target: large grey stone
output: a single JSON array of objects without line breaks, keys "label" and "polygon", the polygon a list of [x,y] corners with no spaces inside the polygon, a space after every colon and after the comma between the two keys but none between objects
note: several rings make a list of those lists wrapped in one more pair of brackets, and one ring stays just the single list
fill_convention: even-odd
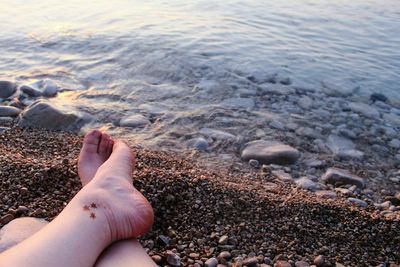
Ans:
[{"label": "large grey stone", "polygon": [[121,119],[119,123],[121,125],[119,126],[128,127],[142,127],[146,125],[150,124],[150,122],[147,118],[142,115],[138,114],[135,114]]},{"label": "large grey stone", "polygon": [[201,137],[197,137],[199,138],[193,138],[187,141],[187,146],[190,148],[197,149],[195,150],[201,151],[205,151],[207,150],[209,145],[207,141],[203,138]]},{"label": "large grey stone", "polygon": [[354,158],[358,159],[362,159],[364,155],[364,153],[360,151],[355,149],[355,145],[351,140],[344,137],[338,136],[334,134],[332,134],[328,136],[327,142],[326,144],[331,151],[337,156],[338,156],[343,159],[350,159]]},{"label": "large grey stone", "polygon": [[329,168],[321,178],[321,180],[325,182],[326,183],[337,185],[341,185],[346,184],[354,185],[360,188],[364,188],[365,186],[365,182],[363,178],[356,176],[345,170],[337,168]]},{"label": "large grey stone", "polygon": [[349,96],[353,94],[359,90],[360,86],[351,81],[347,79],[335,79],[331,78],[333,79],[326,79],[322,81],[322,89],[327,95],[336,97],[339,96],[344,97]]},{"label": "large grey stone", "polygon": [[17,88],[17,86],[15,83],[8,81],[0,81],[0,98],[7,98],[14,94]]},{"label": "large grey stone", "polygon": [[214,139],[221,140],[231,140],[235,138],[235,136],[227,132],[226,132],[219,130],[208,128],[204,128],[200,129],[199,133]]},{"label": "large grey stone", "polygon": [[295,89],[293,87],[280,84],[264,84],[260,86],[261,92],[264,95],[291,95],[295,93]]},{"label": "large grey stone", "polygon": [[73,111],[69,110],[64,107],[52,104],[45,100],[40,100],[35,102],[31,105],[23,112],[19,115],[18,120],[18,125],[21,127],[25,127],[42,128],[56,130],[72,131],[76,131],[80,129],[83,125],[83,124],[89,120],[89,118],[80,113]]},{"label": "large grey stone", "polygon": [[0,117],[15,117],[19,115],[21,111],[21,110],[15,107],[9,106],[0,106]]},{"label": "large grey stone", "polygon": [[350,102],[349,105],[350,109],[355,112],[360,114],[368,118],[375,119],[379,119],[380,117],[380,113],[377,109],[370,105],[364,104],[366,103],[354,102]]},{"label": "large grey stone", "polygon": [[48,222],[44,220],[35,218],[27,217],[22,218],[14,219],[3,227],[1,228],[0,233],[0,253],[8,249],[21,242],[44,227]]},{"label": "large grey stone", "polygon": [[293,164],[297,161],[300,156],[300,152],[296,149],[292,147],[278,142],[274,142],[261,140],[258,140],[247,143],[241,154],[242,158],[247,161],[253,159],[257,160],[261,164],[278,164],[280,165]]}]

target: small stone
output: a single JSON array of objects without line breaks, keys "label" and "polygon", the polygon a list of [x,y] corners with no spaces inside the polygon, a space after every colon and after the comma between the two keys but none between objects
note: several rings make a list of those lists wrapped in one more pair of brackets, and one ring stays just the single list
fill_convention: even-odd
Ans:
[{"label": "small stone", "polygon": [[187,141],[187,146],[190,148],[197,149],[195,150],[201,151],[205,151],[207,150],[209,145],[207,141],[203,138],[201,137],[197,137],[199,138],[194,138]]},{"label": "small stone", "polygon": [[226,244],[229,238],[227,235],[224,235],[220,237],[218,242],[221,246],[222,245]]},{"label": "small stone", "polygon": [[46,79],[41,82],[41,83],[43,90],[43,96],[50,97],[52,97],[58,94],[59,88],[57,84],[53,81],[48,79]]},{"label": "small stone", "polygon": [[281,260],[278,260],[275,264],[274,266],[277,267],[292,267],[292,266],[289,262]]},{"label": "small stone", "polygon": [[170,240],[167,236],[163,235],[159,235],[157,239],[157,243],[163,246],[168,246],[170,242]]},{"label": "small stone", "polygon": [[367,202],[364,201],[360,199],[354,198],[348,198],[347,200],[351,203],[361,207],[366,207],[368,205]]},{"label": "small stone", "polygon": [[370,100],[374,102],[376,101],[387,102],[388,98],[383,94],[379,93],[372,93],[370,96]]},{"label": "small stone", "polygon": [[380,117],[380,112],[375,108],[370,105],[362,103],[354,102],[350,102],[349,105],[350,109],[368,118],[373,119],[379,119]]},{"label": "small stone", "polygon": [[254,168],[258,168],[260,165],[258,161],[254,159],[250,159],[252,160],[249,160],[249,165]]},{"label": "small stone", "polygon": [[0,98],[8,98],[14,94],[17,88],[17,86],[15,83],[8,81],[0,81]]},{"label": "small stone", "polygon": [[235,139],[235,136],[227,132],[224,132],[224,131],[207,128],[203,128],[201,129],[200,129],[199,133],[205,136],[207,136],[213,139],[220,140],[226,140],[226,141]]},{"label": "small stone", "polygon": [[205,261],[204,266],[207,267],[216,267],[218,265],[218,261],[217,259],[213,257],[214,258],[210,258]]},{"label": "small stone", "polygon": [[306,110],[311,108],[313,104],[313,100],[309,97],[308,96],[304,96],[300,98],[297,103],[301,108]]},{"label": "small stone", "polygon": [[307,262],[303,261],[296,261],[295,264],[296,267],[309,267],[310,266]]},{"label": "small stone", "polygon": [[335,267],[344,267],[346,266],[340,263],[336,262],[335,265]]},{"label": "small stone", "polygon": [[31,97],[38,97],[42,95],[42,92],[34,87],[32,86],[26,85],[24,85],[20,87],[20,90],[27,95]]},{"label": "small stone", "polygon": [[252,159],[258,160],[260,164],[278,164],[283,165],[290,164],[294,164],[300,156],[300,152],[297,150],[287,145],[277,142],[273,142],[260,140],[247,143],[244,148],[241,155],[244,160],[248,161]]},{"label": "small stone", "polygon": [[364,188],[365,187],[365,183],[363,179],[359,177],[349,173],[348,171],[342,169],[336,168],[329,168],[321,178],[321,180],[325,182],[326,183],[338,185],[343,185],[347,184],[354,185],[360,188]]},{"label": "small stone", "polygon": [[391,207],[391,203],[390,201],[386,201],[382,203],[374,203],[374,206],[379,209],[383,209],[384,210],[389,209],[390,205]]},{"label": "small stone", "polygon": [[166,254],[166,258],[168,263],[173,266],[181,266],[181,258],[176,254],[171,251],[167,251]]},{"label": "small stone", "polygon": [[323,266],[323,265],[325,261],[325,259],[323,255],[320,255],[316,257],[313,262],[315,266],[316,265],[318,267]]},{"label": "small stone", "polygon": [[355,92],[361,87],[348,79],[344,79],[342,78],[340,79],[332,78],[330,79],[326,79],[322,81],[322,88],[324,92],[330,96],[334,96],[335,97],[339,96],[344,97],[349,96],[355,93]]},{"label": "small stone", "polygon": [[275,170],[271,172],[273,176],[274,176],[280,180],[285,181],[289,181],[290,183],[293,179],[291,175],[282,170]]},{"label": "small stone", "polygon": [[26,206],[20,205],[17,209],[17,213],[24,213],[29,211],[29,210]]},{"label": "small stone", "polygon": [[393,148],[398,149],[400,148],[400,140],[398,139],[394,139],[389,142],[389,146]]},{"label": "small stone", "polygon": [[147,118],[142,115],[138,114],[136,114],[134,115],[128,116],[120,120],[119,125],[123,127],[130,127],[134,128],[139,127],[143,127],[149,124],[150,124],[150,122]]},{"label": "small stone", "polygon": [[158,255],[154,255],[151,257],[154,262],[159,265],[162,263],[162,257]]},{"label": "small stone", "polygon": [[24,187],[21,187],[19,190],[21,195],[23,195],[23,196],[28,194],[29,192],[28,188]]},{"label": "small stone", "polygon": [[243,263],[244,265],[249,267],[253,267],[257,266],[258,262],[258,258],[256,257],[250,257],[252,258],[248,258],[243,261]]},{"label": "small stone", "polygon": [[10,106],[0,106],[0,117],[14,117],[18,116],[21,112],[22,111],[18,108]]},{"label": "small stone", "polygon": [[222,251],[218,256],[218,258],[230,259],[231,257],[231,253],[227,251]]},{"label": "small stone", "polygon": [[358,159],[362,159],[364,155],[364,153],[355,149],[355,144],[349,139],[339,136],[332,134],[330,135],[329,135],[326,143],[327,147],[336,155],[342,159],[351,159],[353,158]]},{"label": "small stone", "polygon": [[302,177],[296,180],[295,181],[295,182],[298,188],[300,188],[312,191],[316,191],[318,189],[318,185],[308,178],[306,177]]},{"label": "small stone", "polygon": [[189,257],[193,259],[197,259],[201,256],[197,253],[191,253],[190,252]]}]

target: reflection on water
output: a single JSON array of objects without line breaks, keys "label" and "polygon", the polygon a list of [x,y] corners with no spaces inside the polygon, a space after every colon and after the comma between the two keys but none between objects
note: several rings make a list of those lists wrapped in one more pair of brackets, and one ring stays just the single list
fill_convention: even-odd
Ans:
[{"label": "reflection on water", "polygon": [[[161,119],[179,127],[176,131],[190,131],[211,118],[222,107],[225,112],[236,118],[235,124],[252,124],[255,118],[247,114],[235,114],[235,108],[262,109],[264,104],[244,99],[253,97],[258,86],[249,82],[248,77],[267,77],[273,73],[285,80],[303,88],[321,90],[321,80],[334,78],[349,80],[360,87],[359,93],[367,95],[373,92],[381,92],[393,99],[400,99],[400,6],[397,0],[318,1],[314,0],[268,1],[206,1],[202,0],[190,1],[177,0],[171,1],[76,1],[41,1],[0,1],[0,74],[2,79],[15,79],[24,83],[46,78],[57,81],[64,89],[80,91],[63,95],[57,101],[66,101],[97,116],[98,121],[113,123],[126,114],[137,112],[148,113],[153,124],[157,125],[156,111],[171,115]],[[214,126],[230,124],[226,118],[220,122],[214,121]],[[237,96],[242,98],[238,103]]]}]

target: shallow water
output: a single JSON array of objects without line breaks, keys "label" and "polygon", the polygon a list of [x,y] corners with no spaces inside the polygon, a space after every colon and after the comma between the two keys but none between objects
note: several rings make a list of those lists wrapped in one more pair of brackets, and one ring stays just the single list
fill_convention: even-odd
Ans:
[{"label": "shallow water", "polygon": [[98,1],[87,3],[80,1],[27,1],[0,1],[0,77],[28,83],[47,78],[54,80],[63,88],[74,91],[61,94],[54,100],[70,104],[93,115],[98,122],[112,130],[121,118],[129,114],[142,113],[150,119],[152,125],[144,130],[118,129],[121,134],[135,133],[135,137],[146,143],[162,145],[182,136],[194,136],[202,128],[223,128],[237,135],[253,125],[262,118],[276,119],[280,115],[271,107],[266,107],[252,92],[256,91],[259,78],[274,77],[280,80],[293,82],[293,86],[320,91],[322,80],[331,79],[344,80],[359,87],[357,94],[367,96],[373,92],[383,93],[391,99],[400,99],[400,6],[397,0],[316,1],[306,0],[284,1],[147,1]]}]

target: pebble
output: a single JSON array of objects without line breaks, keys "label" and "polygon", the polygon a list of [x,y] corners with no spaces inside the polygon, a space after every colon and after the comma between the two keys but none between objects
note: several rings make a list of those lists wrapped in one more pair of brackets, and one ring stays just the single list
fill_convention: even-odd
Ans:
[{"label": "pebble", "polygon": [[300,188],[312,191],[316,191],[318,189],[318,185],[310,179],[306,177],[302,177],[296,180],[295,181],[295,182],[298,188]]},{"label": "pebble", "polygon": [[356,198],[351,198],[351,197],[347,199],[349,202],[357,205],[361,207],[365,207],[369,204],[368,203],[360,199]]},{"label": "pebble", "polygon": [[261,140],[258,140],[247,143],[242,151],[241,155],[244,160],[248,161],[252,159],[258,160],[262,164],[277,164],[282,165],[293,164],[297,161],[300,156],[300,152],[294,148],[290,146],[281,143]]},{"label": "pebble", "polygon": [[123,127],[130,127],[134,128],[139,127],[143,127],[149,124],[150,124],[150,122],[147,118],[140,114],[135,114],[123,118],[120,120],[119,125]]},{"label": "pebble", "polygon": [[170,243],[170,238],[164,235],[159,235],[157,239],[157,243],[163,246],[168,246]]},{"label": "pebble", "polygon": [[6,127],[0,126],[0,133],[2,133],[6,131],[12,129],[10,127]]},{"label": "pebble", "polygon": [[292,267],[292,266],[289,262],[281,260],[278,260],[275,264],[274,266],[277,267]]},{"label": "pebble", "polygon": [[250,160],[249,161],[249,165],[253,167],[254,168],[258,168],[260,165],[258,161],[259,160],[252,159]]},{"label": "pebble", "polygon": [[218,243],[221,245],[225,245],[227,242],[229,238],[227,235],[224,235],[220,237]]},{"label": "pebble", "polygon": [[383,210],[389,209],[390,205],[391,207],[391,202],[389,201],[384,201],[386,202],[378,203],[374,203],[374,206],[379,209],[385,209]]},{"label": "pebble", "polygon": [[59,88],[57,84],[53,81],[48,79],[46,79],[41,82],[41,86],[43,91],[42,95],[48,97],[52,97],[58,94]]},{"label": "pebble", "polygon": [[295,264],[296,267],[309,267],[310,266],[309,263],[308,263],[304,261],[296,261]]},{"label": "pebble", "polygon": [[316,265],[318,267],[323,266],[324,262],[325,264],[325,259],[323,255],[320,255],[316,257],[313,262],[315,266]]},{"label": "pebble", "polygon": [[42,92],[34,87],[32,86],[26,85],[22,85],[20,88],[21,91],[27,95],[31,97],[38,97],[42,95]]},{"label": "pebble", "polygon": [[252,258],[248,258],[243,261],[243,263],[244,265],[249,267],[253,267],[257,266],[258,262],[258,258],[256,257],[250,257]]},{"label": "pebble", "polygon": [[181,258],[176,254],[171,251],[167,251],[166,254],[166,258],[168,263],[173,266],[181,266]]},{"label": "pebble", "polygon": [[364,188],[365,187],[365,183],[363,178],[357,176],[352,174],[345,170],[337,168],[329,168],[321,178],[322,181],[329,184],[340,185],[348,184],[350,185],[354,185],[360,188]]},{"label": "pebble", "polygon": [[19,115],[21,111],[20,109],[12,106],[0,106],[0,117],[15,117]]},{"label": "pebble", "polygon": [[152,260],[157,264],[161,264],[162,262],[162,257],[158,255],[155,255],[151,256]]},{"label": "pebble", "polygon": [[17,86],[15,83],[8,81],[0,81],[0,98],[8,98],[14,94],[16,92]]},{"label": "pebble", "polygon": [[276,170],[271,172],[273,176],[274,176],[280,180],[283,181],[292,181],[293,179],[291,175],[282,170]]},{"label": "pebble", "polygon": [[336,97],[338,96],[345,97],[353,95],[360,87],[356,84],[352,82],[347,79],[341,79],[329,78],[331,79],[326,79],[322,81],[322,88],[323,90],[327,95]]},{"label": "pebble", "polygon": [[228,251],[222,251],[218,256],[218,258],[230,259],[232,256],[230,252]]},{"label": "pebble", "polygon": [[349,159],[354,158],[359,159],[363,158],[364,154],[364,153],[355,149],[355,144],[349,139],[334,134],[330,134],[332,135],[329,135],[326,143],[327,147],[336,155],[343,159]]},{"label": "pebble", "polygon": [[379,119],[380,117],[380,113],[377,109],[370,105],[364,103],[358,102],[351,102],[350,101],[349,106],[351,110],[360,114],[368,118],[375,119]]},{"label": "pebble", "polygon": [[89,121],[89,117],[85,117],[80,113],[75,112],[66,109],[62,107],[51,104],[45,100],[38,100],[21,113],[20,117],[18,119],[18,125],[23,128],[31,127],[36,128],[41,128],[54,130],[75,131],[79,130],[83,124]]},{"label": "pebble", "polygon": [[207,267],[216,267],[218,265],[218,261],[217,259],[213,257],[214,258],[210,258],[205,261],[204,266]]},{"label": "pebble", "polygon": [[309,97],[308,96],[304,96],[300,98],[297,103],[301,108],[306,110],[311,108],[313,104],[313,100]]},{"label": "pebble", "polygon": [[199,133],[214,139],[219,140],[232,140],[236,137],[235,136],[227,132],[226,132],[219,130],[207,128],[204,128],[200,129]]},{"label": "pebble", "polygon": [[388,98],[383,94],[379,93],[372,93],[370,96],[370,100],[374,102],[376,101],[387,102]]},{"label": "pebble", "polygon": [[9,214],[6,214],[0,218],[0,220],[2,224],[6,224],[10,222],[14,219],[14,215],[10,214],[12,213],[7,213]]},{"label": "pebble", "polygon": [[393,148],[398,149],[400,148],[400,140],[398,139],[394,139],[389,142],[389,146]]},{"label": "pebble", "polygon": [[199,151],[207,151],[209,145],[207,141],[207,140],[202,137],[196,137],[198,138],[194,138],[187,141],[187,146],[190,148],[192,148]]}]

